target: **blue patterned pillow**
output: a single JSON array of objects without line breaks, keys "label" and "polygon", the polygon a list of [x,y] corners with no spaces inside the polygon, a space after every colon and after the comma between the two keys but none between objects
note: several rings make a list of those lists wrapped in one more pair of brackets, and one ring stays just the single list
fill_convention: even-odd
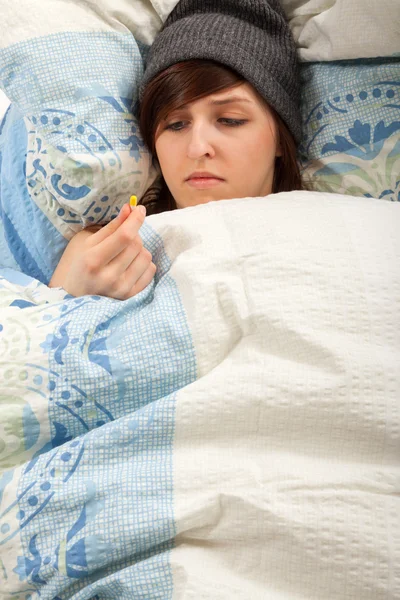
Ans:
[{"label": "blue patterned pillow", "polygon": [[302,64],[302,102],[303,136],[300,155],[306,178],[310,180],[315,190],[378,198],[394,201],[400,201],[400,58],[360,60]]},{"label": "blue patterned pillow", "polygon": [[[145,148],[133,113],[149,44],[139,40],[113,15],[98,16],[102,11],[92,11],[85,5],[78,6],[74,3],[55,2],[45,4],[36,10],[34,28],[30,19],[16,4],[5,10],[5,37],[0,42],[0,86],[12,103],[0,127],[0,266],[18,269],[47,284],[69,238],[84,226],[105,222],[117,215],[120,208],[133,192],[140,197],[154,178],[151,157]],[[129,24],[150,18],[145,7],[140,15],[135,7],[144,5],[142,1],[131,4],[131,15],[124,15]],[[114,3],[103,0],[102,6],[109,6],[111,15]],[[20,28],[13,31],[13,19],[17,16]],[[61,13],[56,26],[57,32],[53,33],[57,11]],[[76,11],[82,11],[82,22],[78,18]],[[46,22],[46,12],[52,12]],[[75,24],[68,29],[75,17]]]}]

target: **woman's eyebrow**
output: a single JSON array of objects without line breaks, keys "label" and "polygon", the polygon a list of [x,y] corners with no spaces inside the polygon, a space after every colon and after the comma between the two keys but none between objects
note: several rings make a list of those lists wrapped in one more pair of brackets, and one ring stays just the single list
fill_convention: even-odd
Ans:
[{"label": "woman's eyebrow", "polygon": [[218,100],[212,100],[211,99],[210,104],[220,106],[220,105],[224,105],[229,103],[240,102],[252,103],[252,101],[248,99],[238,96],[232,96],[224,99]]},{"label": "woman's eyebrow", "polygon": [[[251,100],[238,96],[232,96],[219,100],[215,99],[209,101],[209,105],[219,106],[231,103],[239,102],[243,102],[253,104]],[[185,110],[191,106],[191,103],[181,105],[179,108],[171,112],[173,113]],[[167,115],[163,120],[168,120],[169,115]]]}]

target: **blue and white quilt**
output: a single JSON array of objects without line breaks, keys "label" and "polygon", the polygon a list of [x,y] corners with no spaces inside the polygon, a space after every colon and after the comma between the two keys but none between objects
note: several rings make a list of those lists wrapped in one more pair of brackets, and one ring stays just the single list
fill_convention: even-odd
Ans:
[{"label": "blue and white quilt", "polygon": [[94,296],[75,298],[9,268],[0,272],[0,597],[5,599],[58,600],[200,599],[369,598],[376,600],[396,597],[400,588],[400,449],[398,401],[400,390],[400,272],[395,258],[400,252],[400,208],[397,203],[320,193],[294,192],[261,198],[223,201],[149,217],[140,232],[158,267],[156,278],[141,294],[125,302]]}]

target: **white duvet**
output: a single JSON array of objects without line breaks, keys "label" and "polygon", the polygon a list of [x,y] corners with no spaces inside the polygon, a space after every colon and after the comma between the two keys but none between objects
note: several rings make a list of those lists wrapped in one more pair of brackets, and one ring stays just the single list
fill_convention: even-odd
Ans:
[{"label": "white duvet", "polygon": [[143,598],[277,600],[394,600],[400,597],[400,223],[400,206],[386,201],[318,193],[292,192],[262,198],[222,201],[147,218],[142,237],[157,261],[158,279],[138,297],[126,302],[87,297],[78,301],[9,270],[2,271],[0,353],[2,430],[0,492],[1,598],[30,593],[32,598],[119,599]]}]

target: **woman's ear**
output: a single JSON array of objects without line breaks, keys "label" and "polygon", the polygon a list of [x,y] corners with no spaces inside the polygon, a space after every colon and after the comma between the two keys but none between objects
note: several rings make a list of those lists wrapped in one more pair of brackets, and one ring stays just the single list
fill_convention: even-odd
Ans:
[{"label": "woman's ear", "polygon": [[278,140],[276,148],[275,158],[282,157],[282,152],[281,145],[279,141],[280,140]]}]

